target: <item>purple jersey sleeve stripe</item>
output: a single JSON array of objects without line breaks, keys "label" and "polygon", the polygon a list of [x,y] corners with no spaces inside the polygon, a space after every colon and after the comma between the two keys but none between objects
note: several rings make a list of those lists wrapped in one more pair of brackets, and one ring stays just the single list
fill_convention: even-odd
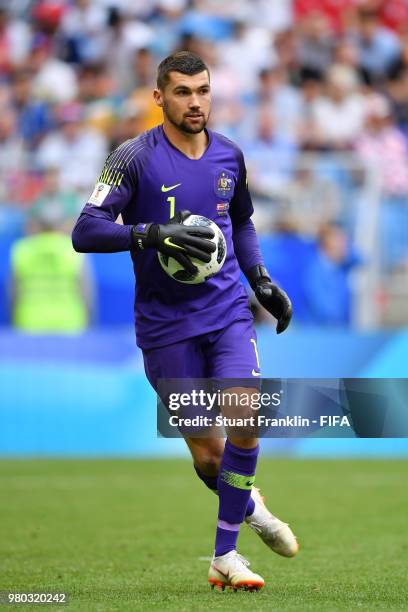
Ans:
[{"label": "purple jersey sleeve stripe", "polygon": [[146,138],[144,139],[138,139],[131,141],[127,144],[125,143],[116,149],[109,160],[109,163],[113,166],[115,166],[123,168],[127,168],[134,155],[144,148],[146,145]]},{"label": "purple jersey sleeve stripe", "polygon": [[112,153],[111,159],[112,163],[116,163],[122,158],[127,157],[129,153],[132,154],[132,151],[139,146],[144,144],[147,140],[147,134],[143,134],[136,138],[129,139],[117,147]]},{"label": "purple jersey sleeve stripe", "polygon": [[120,179],[119,184],[120,186],[121,178],[126,175],[133,186],[137,185],[137,178],[135,174],[136,168],[131,166],[131,163],[137,154],[141,152],[146,146],[147,138],[143,138],[138,137],[138,138],[127,141],[114,150],[107,158],[102,171],[99,177],[98,181],[115,186],[115,179]]}]

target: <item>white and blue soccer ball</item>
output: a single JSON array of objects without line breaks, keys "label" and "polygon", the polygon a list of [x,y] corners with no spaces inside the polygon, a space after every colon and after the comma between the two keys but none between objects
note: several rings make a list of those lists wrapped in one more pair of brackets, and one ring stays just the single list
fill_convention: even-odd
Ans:
[{"label": "white and blue soccer ball", "polygon": [[216,246],[216,250],[211,255],[211,259],[209,263],[203,262],[193,257],[190,258],[196,268],[196,272],[192,274],[184,269],[175,259],[167,255],[158,252],[159,262],[166,273],[175,280],[182,283],[193,284],[199,284],[204,282],[219,272],[225,261],[227,251],[225,238],[221,230],[215,222],[203,216],[193,214],[189,216],[184,220],[183,224],[187,226],[209,227],[214,231],[214,236],[211,240]]}]

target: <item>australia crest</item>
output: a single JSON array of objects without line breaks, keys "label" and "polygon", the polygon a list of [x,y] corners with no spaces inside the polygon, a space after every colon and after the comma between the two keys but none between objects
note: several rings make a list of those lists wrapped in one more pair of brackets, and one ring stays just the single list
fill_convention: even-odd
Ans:
[{"label": "australia crest", "polygon": [[232,198],[234,191],[234,179],[233,175],[230,171],[226,170],[222,170],[217,172],[215,176],[215,182],[214,186],[216,195],[222,198]]}]

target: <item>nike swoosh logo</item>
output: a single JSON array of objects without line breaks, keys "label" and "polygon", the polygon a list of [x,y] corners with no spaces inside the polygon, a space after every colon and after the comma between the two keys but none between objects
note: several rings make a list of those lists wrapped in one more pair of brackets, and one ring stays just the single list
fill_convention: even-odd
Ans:
[{"label": "nike swoosh logo", "polygon": [[255,376],[260,376],[261,373],[260,372],[256,372],[256,371],[254,368],[252,371],[252,375]]},{"label": "nike swoosh logo", "polygon": [[174,248],[185,251],[186,250],[182,247],[172,242],[172,241],[171,237],[168,237],[164,239],[164,244],[173,248]]},{"label": "nike swoosh logo", "polygon": [[212,567],[223,576],[228,580],[229,578],[229,570],[226,574],[223,572],[218,568],[217,568],[215,564],[213,564]]},{"label": "nike swoosh logo", "polygon": [[252,480],[247,481],[246,486],[253,486],[253,485],[255,481],[254,479]]},{"label": "nike swoosh logo", "polygon": [[167,187],[163,184],[161,188],[162,193],[163,192],[167,192],[176,188],[182,184],[183,183],[179,183],[172,186]]}]

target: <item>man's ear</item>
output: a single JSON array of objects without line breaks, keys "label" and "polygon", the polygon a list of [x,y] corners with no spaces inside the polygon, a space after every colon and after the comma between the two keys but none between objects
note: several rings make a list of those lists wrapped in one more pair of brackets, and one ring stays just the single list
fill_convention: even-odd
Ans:
[{"label": "man's ear", "polygon": [[154,99],[158,107],[163,107],[163,100],[161,91],[158,89],[154,89],[153,94]]}]

